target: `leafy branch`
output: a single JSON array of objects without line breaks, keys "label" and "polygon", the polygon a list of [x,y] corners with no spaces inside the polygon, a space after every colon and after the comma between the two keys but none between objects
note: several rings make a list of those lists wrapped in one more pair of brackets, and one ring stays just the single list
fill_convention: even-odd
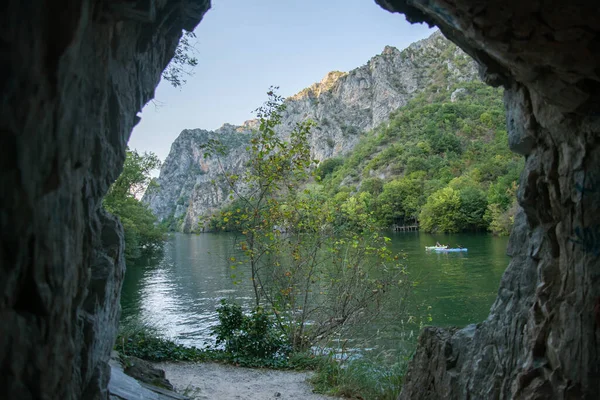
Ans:
[{"label": "leafy branch", "polygon": [[169,82],[173,87],[178,88],[185,84],[187,82],[184,76],[193,76],[193,68],[198,65],[198,59],[193,55],[197,52],[192,42],[197,36],[192,32],[184,31],[172,59],[162,74],[163,79]]}]

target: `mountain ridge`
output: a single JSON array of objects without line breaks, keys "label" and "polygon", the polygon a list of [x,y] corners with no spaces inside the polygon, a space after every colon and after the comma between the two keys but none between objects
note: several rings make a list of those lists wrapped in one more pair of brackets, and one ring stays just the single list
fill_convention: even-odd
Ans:
[{"label": "mountain ridge", "polygon": [[[380,54],[374,56],[363,65],[347,72],[331,71],[318,82],[285,99],[286,110],[277,131],[284,139],[298,122],[311,119],[317,123],[309,139],[312,156],[319,161],[346,154],[358,143],[362,133],[373,129],[388,120],[389,115],[425,89],[434,85],[447,88],[454,84],[479,79],[475,62],[437,31],[427,38],[413,43],[403,50],[387,45]],[[143,199],[160,220],[169,224],[172,228],[186,232],[201,230],[200,224],[205,216],[213,212],[227,202],[229,188],[218,179],[224,165],[229,172],[240,172],[247,157],[244,144],[249,132],[256,127],[257,120],[248,120],[240,125],[225,124],[214,132],[200,129],[185,129],[174,142],[157,181],[158,187],[148,191]],[[219,159],[212,157],[205,158],[200,146],[212,139],[222,139],[229,150],[228,155]]]}]

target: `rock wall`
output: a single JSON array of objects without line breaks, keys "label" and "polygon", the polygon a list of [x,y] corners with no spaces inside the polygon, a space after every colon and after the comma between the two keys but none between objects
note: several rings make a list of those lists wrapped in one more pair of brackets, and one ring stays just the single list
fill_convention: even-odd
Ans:
[{"label": "rock wall", "polygon": [[193,29],[209,6],[209,1],[167,0],[62,1],[34,0],[30,1],[8,0],[0,4],[0,100],[2,105],[0,117],[0,272],[0,390],[4,399],[107,399],[109,353],[114,341],[119,313],[119,294],[124,270],[122,229],[119,222],[101,210],[101,199],[122,168],[126,143],[142,106],[152,97],[162,71],[172,57],[182,29]]},{"label": "rock wall", "polygon": [[[162,166],[158,182],[159,186],[149,188],[143,199],[162,222],[171,217],[171,229],[180,229],[187,233],[200,230],[200,218],[217,205],[227,203],[231,188],[222,175],[224,171],[235,174],[242,174],[250,155],[245,149],[249,142],[249,126],[237,126],[226,124],[215,131],[209,131],[198,129],[185,129],[173,143],[167,160]],[[211,140],[218,140],[226,151],[223,155],[203,157],[208,152],[201,147]]]},{"label": "rock wall", "polygon": [[518,198],[521,208],[507,250],[512,259],[502,279],[497,298],[485,322],[462,329],[427,328],[420,335],[418,348],[405,381],[400,399],[600,399],[600,204],[600,51],[600,9],[594,1],[547,2],[497,1],[407,1],[377,0],[385,9],[405,13],[410,22],[423,21],[439,26],[444,33],[480,62],[482,76],[489,84],[504,85],[510,148],[526,158],[526,166],[521,176]]}]

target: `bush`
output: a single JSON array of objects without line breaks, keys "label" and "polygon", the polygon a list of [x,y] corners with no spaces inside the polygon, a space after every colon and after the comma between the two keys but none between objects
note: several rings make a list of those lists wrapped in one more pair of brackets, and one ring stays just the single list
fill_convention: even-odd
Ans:
[{"label": "bush", "polygon": [[155,329],[143,324],[122,324],[119,331],[115,345],[116,350],[127,356],[134,356],[145,360],[158,362],[167,361],[203,361],[207,359],[206,352],[195,347],[187,347],[176,343],[160,336]]},{"label": "bush", "polygon": [[259,307],[255,308],[248,316],[244,314],[240,305],[222,300],[221,306],[217,308],[219,323],[213,330],[217,345],[224,345],[225,352],[230,354],[234,360],[247,363],[268,359],[274,360],[286,355],[289,351],[289,347],[274,325],[273,319]]},{"label": "bush", "polygon": [[342,158],[335,157],[337,158],[332,158],[324,160],[320,163],[317,169],[316,168],[315,176],[321,179],[323,179],[328,175],[335,171],[338,168],[343,165],[344,162]]},{"label": "bush", "polygon": [[[210,346],[204,349],[182,345],[161,336],[156,329],[144,324],[130,322],[121,325],[114,349],[125,356],[134,356],[144,360],[157,362],[172,361],[186,361],[203,362],[208,361],[230,363],[247,367],[263,367],[281,369],[294,369],[299,370],[316,369],[324,364],[324,357],[309,353],[301,352],[285,355],[283,353],[284,346],[277,344],[277,348],[282,350],[273,352],[274,339],[261,340],[260,335],[264,330],[264,314],[257,317],[242,315],[239,306],[226,303],[228,307],[222,314],[227,316],[220,322],[225,324],[225,331],[237,332],[236,326],[243,325],[243,331],[249,333],[246,342],[260,343],[258,347],[250,347],[241,351],[230,352]],[[243,320],[251,320],[249,330]],[[264,355],[272,353],[270,357],[262,358],[255,355]],[[237,344],[242,345],[245,340],[239,340]]]}]

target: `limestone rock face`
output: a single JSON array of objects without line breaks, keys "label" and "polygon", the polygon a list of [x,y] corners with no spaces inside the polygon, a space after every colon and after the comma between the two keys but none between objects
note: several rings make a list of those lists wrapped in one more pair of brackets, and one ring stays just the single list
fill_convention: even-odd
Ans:
[{"label": "limestone rock face", "polygon": [[[478,79],[476,64],[459,49],[437,32],[430,37],[417,42],[402,51],[387,45],[382,53],[374,57],[364,65],[347,73],[338,71],[330,72],[319,82],[284,101],[287,107],[278,131],[283,138],[300,122],[310,119],[317,123],[310,138],[311,151],[314,158],[320,160],[343,154],[351,150],[358,142],[360,133],[372,129],[387,120],[390,114],[433,83],[444,87],[460,82]],[[230,188],[222,181],[222,169],[239,171],[248,158],[244,140],[232,142],[231,137],[251,129],[254,121],[248,121],[241,128],[227,124],[214,132],[198,130],[184,130],[173,144],[158,179],[159,189],[148,192],[144,199],[160,220],[171,219],[177,229],[187,232],[201,230],[202,217],[224,205]],[[223,138],[231,152],[218,163],[216,159],[203,159],[204,151],[198,150],[207,140]]]},{"label": "limestone rock face", "polygon": [[521,176],[518,197],[522,210],[516,219],[508,250],[512,259],[502,279],[496,300],[487,319],[479,324],[462,329],[427,328],[421,334],[418,348],[404,383],[400,399],[600,399],[600,239],[600,142],[599,84],[600,80],[600,25],[600,10],[593,1],[559,2],[479,1],[410,1],[376,0],[386,9],[405,13],[408,19],[438,25],[443,32],[482,64],[483,77],[490,84],[504,84],[510,147],[526,157],[526,166]]},{"label": "limestone rock face", "polygon": [[107,399],[108,361],[117,330],[120,292],[124,269],[122,228],[118,220],[101,210],[101,199],[122,169],[126,143],[141,107],[152,97],[162,71],[172,56],[183,28],[193,29],[209,6],[209,1],[104,1],[96,0],[61,2],[7,0],[0,5],[0,53],[2,59],[0,133],[0,291],[0,384],[2,399]]},{"label": "limestone rock face", "polygon": [[358,134],[371,129],[388,120],[390,113],[401,107],[433,82],[443,85],[450,85],[457,82],[473,80],[477,78],[477,65],[459,49],[443,37],[440,32],[436,32],[426,39],[414,43],[402,51],[387,45],[381,54],[374,57],[364,65],[347,73],[331,72],[320,82],[304,90],[288,99],[286,112],[281,125],[283,134],[298,122],[311,119],[318,123],[311,139],[311,146],[314,157],[320,161],[350,151],[358,141]]},{"label": "limestone rock face", "polygon": [[[201,217],[209,210],[213,209],[217,205],[226,203],[229,195],[230,187],[224,179],[223,170],[237,174],[241,173],[248,158],[248,153],[245,149],[247,145],[252,122],[251,121],[241,127],[226,124],[214,132],[197,129],[191,130],[184,130],[173,143],[167,161],[163,164],[158,182],[160,186],[156,188],[150,188],[145,195],[144,199],[159,217],[171,216],[181,229],[188,232],[198,229]],[[225,149],[224,155],[205,157],[207,150],[201,147],[211,140],[218,140]]]}]

